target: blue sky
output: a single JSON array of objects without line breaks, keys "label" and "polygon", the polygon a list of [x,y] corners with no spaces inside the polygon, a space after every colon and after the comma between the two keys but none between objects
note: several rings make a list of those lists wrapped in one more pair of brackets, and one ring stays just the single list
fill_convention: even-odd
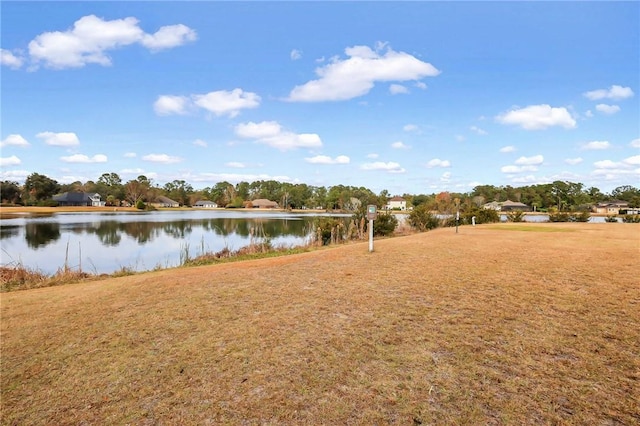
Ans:
[{"label": "blue sky", "polygon": [[469,192],[477,185],[520,186],[566,180],[609,191],[619,185],[640,185],[640,2],[17,2],[1,2],[1,178],[21,182],[33,171],[65,183],[94,180],[104,173],[117,172],[125,182],[143,174],[161,186],[174,180],[185,180],[197,189],[228,181],[274,180],[321,186],[350,185],[398,193]]}]

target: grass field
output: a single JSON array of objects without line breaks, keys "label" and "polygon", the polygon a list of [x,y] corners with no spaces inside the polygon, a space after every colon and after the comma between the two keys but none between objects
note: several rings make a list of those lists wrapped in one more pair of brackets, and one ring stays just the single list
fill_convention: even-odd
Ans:
[{"label": "grass field", "polygon": [[157,424],[336,425],[510,425],[531,424],[626,425],[640,424],[640,224],[502,224],[448,229],[376,241],[373,254],[364,242],[283,257],[190,268],[180,268],[91,282],[1,294],[1,413],[3,425]]}]

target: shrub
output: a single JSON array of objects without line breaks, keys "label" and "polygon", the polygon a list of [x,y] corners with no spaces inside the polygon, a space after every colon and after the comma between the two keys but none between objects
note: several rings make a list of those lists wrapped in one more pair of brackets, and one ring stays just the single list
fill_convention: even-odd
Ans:
[{"label": "shrub", "polygon": [[507,216],[507,220],[510,222],[524,222],[525,212],[521,210],[513,210],[515,211],[508,212],[506,216]]},{"label": "shrub", "polygon": [[397,226],[398,222],[397,218],[393,214],[389,213],[379,213],[374,221],[373,226],[374,235],[379,236],[385,236],[392,235],[395,230]]},{"label": "shrub", "polygon": [[146,208],[146,204],[142,200],[138,200],[136,203],[136,208],[140,210],[144,210]]},{"label": "shrub", "polygon": [[434,215],[430,211],[425,204],[421,204],[413,209],[410,213],[408,217],[408,222],[411,227],[421,232],[428,231],[428,230],[437,228],[440,224],[440,220]]},{"label": "shrub", "polygon": [[605,218],[605,222],[612,223],[617,223],[618,221],[616,216],[614,215],[612,216],[608,216]]},{"label": "shrub", "polygon": [[322,241],[322,245],[327,245],[345,240],[347,228],[343,220],[339,218],[329,217],[321,217],[316,219],[315,223],[317,240]]},{"label": "shrub", "polygon": [[624,217],[623,218],[623,222],[626,223],[640,223],[640,215],[636,214],[637,215],[627,215]]},{"label": "shrub", "polygon": [[549,221],[552,222],[568,222],[570,221],[570,217],[569,213],[565,212],[550,212],[549,215]]},{"label": "shrub", "polygon": [[[476,217],[475,224],[491,223],[495,223],[500,221],[500,216],[496,210],[480,208],[476,207],[473,207],[461,212],[461,222],[467,224],[471,224],[474,216]],[[453,226],[455,226],[455,217],[453,217]]]},{"label": "shrub", "polygon": [[591,216],[590,212],[586,210],[583,211],[572,215],[573,219],[572,221],[577,222],[588,222]]}]

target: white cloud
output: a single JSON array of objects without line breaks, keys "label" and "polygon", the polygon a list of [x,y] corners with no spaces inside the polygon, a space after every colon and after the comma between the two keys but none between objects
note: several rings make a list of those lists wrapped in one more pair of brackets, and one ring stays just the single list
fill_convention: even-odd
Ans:
[{"label": "white cloud", "polygon": [[293,49],[290,53],[290,56],[291,60],[298,60],[302,58],[302,51],[301,51],[297,49]]},{"label": "white cloud", "polygon": [[584,150],[604,150],[610,148],[610,143],[607,141],[591,141],[583,144],[581,148]]},{"label": "white cloud", "polygon": [[455,139],[459,142],[464,142],[466,140],[465,136],[457,134],[456,136],[455,134]]},{"label": "white cloud", "polygon": [[30,145],[28,141],[23,137],[19,134],[9,134],[4,140],[0,141],[0,147],[9,146],[19,146],[26,147]]},{"label": "white cloud", "polygon": [[413,124],[408,124],[404,126],[403,127],[403,131],[408,132],[416,132],[420,129],[419,128],[417,125]]},{"label": "white cloud", "polygon": [[452,173],[450,172],[444,172],[440,178],[440,181],[443,182],[447,183],[450,182],[450,177],[451,179]]},{"label": "white cloud", "polygon": [[472,126],[471,125],[470,130],[479,135],[487,135],[488,133],[484,130],[476,126]]},{"label": "white cloud", "polygon": [[576,122],[567,109],[563,107],[552,107],[546,104],[528,106],[520,109],[513,109],[505,113],[496,116],[496,120],[500,123],[510,125],[517,125],[526,130],[540,130],[555,126],[560,126],[566,128],[576,128]]},{"label": "white cloud", "polygon": [[515,150],[517,149],[513,146],[505,146],[501,148],[500,148],[499,152],[504,153],[509,153],[517,151]]},{"label": "white cloud", "polygon": [[571,165],[575,165],[579,164],[583,162],[583,158],[579,157],[575,158],[569,158],[564,160],[564,162]]},{"label": "white cloud", "polygon": [[137,154],[133,152],[128,152],[124,154],[124,157],[129,158],[133,158],[137,157]]},{"label": "white cloud", "polygon": [[384,44],[378,43],[375,51],[367,46],[356,46],[345,48],[347,59],[333,58],[330,63],[315,70],[316,74],[319,78],[293,88],[287,100],[303,102],[336,101],[352,99],[367,94],[374,86],[376,82],[383,82],[419,80],[425,77],[435,76],[441,73],[434,66],[404,52],[396,52],[389,48],[383,53]]},{"label": "white cloud", "polygon": [[639,138],[632,140],[629,144],[629,146],[636,148],[640,148],[640,138]]},{"label": "white cloud", "polygon": [[391,84],[389,87],[389,91],[392,95],[401,94],[408,94],[409,92],[408,88],[402,85],[398,84]]},{"label": "white cloud", "polygon": [[107,21],[94,15],[89,15],[81,18],[74,23],[73,27],[65,31],[46,32],[39,35],[29,43],[29,53],[32,61],[36,66],[41,63],[48,67],[55,69],[73,68],[82,67],[93,63],[105,66],[111,65],[111,59],[106,52],[133,44],[138,43],[154,51],[178,46],[197,39],[195,31],[181,24],[161,27],[155,34],[147,34],[138,25],[138,19],[131,17]]},{"label": "white cloud", "polygon": [[408,149],[411,147],[401,142],[403,141],[396,141],[391,144],[391,147],[395,149]]},{"label": "white cloud", "polygon": [[284,130],[280,124],[274,121],[265,121],[258,123],[251,122],[238,124],[235,128],[236,135],[243,138],[251,139],[255,139],[257,143],[264,144],[283,151],[300,148],[317,148],[322,146],[322,142],[320,138],[317,134],[296,134],[292,132]]},{"label": "white cloud", "polygon": [[248,92],[244,92],[241,88],[237,88],[230,91],[223,91],[225,90],[210,92],[203,95],[191,95],[196,105],[213,113],[217,116],[228,116],[232,118],[238,115],[241,109],[255,108],[260,105],[261,98],[256,93]]},{"label": "white cloud", "polygon": [[92,157],[88,157],[87,155],[79,154],[73,154],[75,155],[59,157],[61,161],[69,163],[105,163],[108,159],[106,155],[100,154],[95,155]]},{"label": "white cloud", "polygon": [[76,134],[72,132],[63,132],[57,133],[46,131],[48,132],[42,132],[37,134],[36,137],[44,140],[47,145],[56,146],[76,146],[80,144],[79,140]]},{"label": "white cloud", "polygon": [[621,165],[620,163],[609,160],[601,160],[603,161],[598,161],[594,162],[594,166],[598,169],[615,169],[620,167]]},{"label": "white cloud", "polygon": [[596,105],[595,109],[600,112],[607,115],[612,115],[620,111],[620,107],[616,105],[601,104],[597,104],[599,105]]},{"label": "white cloud", "polygon": [[590,118],[594,116],[593,112],[591,110],[587,110],[585,114],[586,117]]},{"label": "white cloud", "polygon": [[176,114],[181,115],[186,114],[189,106],[189,99],[184,96],[160,95],[156,101],[153,106],[156,114],[161,115],[165,115]]},{"label": "white cloud", "polygon": [[179,157],[174,156],[170,156],[166,154],[149,154],[142,157],[142,160],[152,162],[158,163],[169,164],[177,163],[183,161],[183,159]]},{"label": "white cloud", "polygon": [[4,49],[0,49],[0,65],[6,66],[13,69],[19,69],[23,65],[24,61],[22,57],[14,55],[11,51]]},{"label": "white cloud", "polygon": [[439,167],[446,168],[451,166],[451,162],[447,160],[443,160],[436,158],[431,160],[426,164],[426,167],[430,168]]},{"label": "white cloud", "polygon": [[288,176],[284,175],[254,174],[221,173],[202,173],[197,175],[187,176],[184,178],[194,182],[208,182],[212,184],[225,181],[232,183],[245,182],[273,180],[281,182],[293,182],[294,180]]},{"label": "white cloud", "polygon": [[155,34],[145,34],[141,40],[141,44],[153,51],[158,51],[163,49],[167,49],[179,46],[191,41],[194,41],[198,38],[196,32],[190,28],[182,24],[163,26]]},{"label": "white cloud", "polygon": [[600,89],[587,92],[583,93],[584,96],[591,100],[609,99],[618,100],[625,99],[633,96],[635,94],[630,87],[623,87],[619,85],[613,85],[608,89]]},{"label": "white cloud", "polygon": [[394,162],[374,162],[372,163],[366,163],[359,167],[363,170],[372,171],[378,170],[385,171],[396,174],[403,173],[407,170],[401,167],[398,163]]},{"label": "white cloud", "polygon": [[[2,180],[23,181],[33,172],[25,170],[0,170],[0,176]],[[1,159],[0,162],[1,164]]]},{"label": "white cloud", "polygon": [[225,166],[233,168],[244,168],[247,166],[243,163],[239,162],[229,162],[225,163]]},{"label": "white cloud", "polygon": [[193,145],[203,147],[207,148],[206,147],[208,146],[207,142],[201,139],[196,139],[193,143]]},{"label": "white cloud", "polygon": [[523,156],[517,159],[515,162],[516,165],[539,165],[543,163],[545,158],[541,155],[537,155],[535,156],[529,157],[525,157]]},{"label": "white cloud", "polygon": [[377,159],[379,156],[379,154],[375,153],[370,153],[369,155],[368,153],[366,157],[370,159]]},{"label": "white cloud", "polygon": [[414,84],[415,86],[416,87],[422,90],[426,90],[427,89],[427,85],[423,82],[419,81]]},{"label": "white cloud", "polygon": [[9,166],[13,166],[21,164],[21,161],[17,156],[13,155],[14,156],[0,158],[0,166],[5,167]]},{"label": "white cloud", "polygon": [[639,166],[640,164],[640,155],[636,155],[636,156],[629,157],[623,160],[623,163],[632,166]]},{"label": "white cloud", "polygon": [[306,162],[314,164],[350,164],[350,157],[342,155],[335,158],[332,158],[328,156],[321,155],[317,155],[317,156],[309,158],[305,158]]}]

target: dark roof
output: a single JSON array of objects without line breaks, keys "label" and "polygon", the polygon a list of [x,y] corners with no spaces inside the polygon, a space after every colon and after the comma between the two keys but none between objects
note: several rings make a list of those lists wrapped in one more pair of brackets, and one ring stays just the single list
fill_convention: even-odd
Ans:
[{"label": "dark roof", "polygon": [[65,193],[52,196],[54,201],[63,202],[79,203],[84,202],[88,202],[90,196],[95,195],[82,192],[65,192]]}]

